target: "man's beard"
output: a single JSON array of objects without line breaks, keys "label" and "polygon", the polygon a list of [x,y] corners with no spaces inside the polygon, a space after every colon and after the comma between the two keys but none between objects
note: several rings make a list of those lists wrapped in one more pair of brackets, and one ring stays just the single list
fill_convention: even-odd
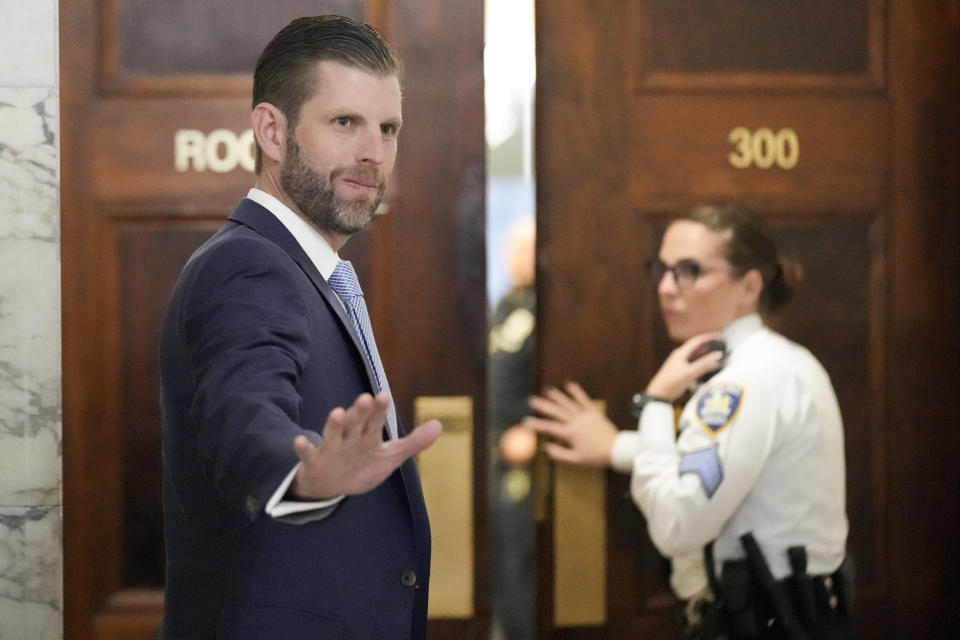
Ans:
[{"label": "man's beard", "polygon": [[[300,148],[295,139],[290,138],[285,159],[281,172],[280,179],[282,189],[298,208],[314,225],[323,230],[349,236],[363,229],[368,225],[381,201],[385,187],[385,182],[377,169],[372,167],[338,168],[326,175],[308,165],[303,159]],[[377,195],[371,200],[366,199],[346,200],[337,197],[332,183],[344,173],[378,185]]]}]

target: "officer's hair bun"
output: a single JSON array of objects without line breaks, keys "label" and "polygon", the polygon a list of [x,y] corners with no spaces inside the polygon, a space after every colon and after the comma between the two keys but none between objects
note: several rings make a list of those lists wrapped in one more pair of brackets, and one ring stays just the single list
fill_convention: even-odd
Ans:
[{"label": "officer's hair bun", "polygon": [[764,290],[761,296],[761,311],[773,313],[782,309],[792,300],[795,290],[802,282],[804,273],[802,265],[795,259],[779,256],[775,269],[769,281],[764,283]]}]

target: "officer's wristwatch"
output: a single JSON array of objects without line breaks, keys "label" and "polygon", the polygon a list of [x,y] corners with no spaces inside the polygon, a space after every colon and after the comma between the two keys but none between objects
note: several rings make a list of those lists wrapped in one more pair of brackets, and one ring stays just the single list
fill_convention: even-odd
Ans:
[{"label": "officer's wristwatch", "polygon": [[670,400],[649,394],[645,391],[642,391],[635,394],[632,398],[631,414],[636,418],[639,418],[644,407],[651,402],[662,402],[668,404],[672,404]]}]

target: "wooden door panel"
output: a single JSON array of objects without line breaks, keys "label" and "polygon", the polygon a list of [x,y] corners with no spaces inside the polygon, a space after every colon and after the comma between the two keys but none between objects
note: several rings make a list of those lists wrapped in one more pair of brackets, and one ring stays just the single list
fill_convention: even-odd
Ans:
[{"label": "wooden door panel", "polygon": [[106,94],[175,94],[192,93],[221,96],[224,92],[243,94],[260,51],[274,34],[297,16],[334,13],[378,23],[389,6],[389,0],[285,0],[265,4],[247,3],[240,5],[230,0],[210,0],[200,3],[183,0],[172,0],[164,3],[164,11],[158,12],[151,0],[99,0],[97,4],[98,18],[103,28],[98,44],[100,89]]},{"label": "wooden door panel", "polygon": [[[157,211],[149,207],[162,204],[180,211],[213,206],[220,207],[233,202],[252,185],[252,172],[239,163],[231,161],[231,155],[240,152],[250,155],[249,146],[241,150],[238,139],[249,127],[249,99],[231,98],[198,98],[186,97],[175,99],[151,97],[133,100],[106,100],[91,116],[88,143],[93,193],[97,201],[113,207],[131,205],[143,216],[155,215]],[[182,155],[187,161],[183,171],[177,169],[178,132],[199,132],[199,140],[181,140]],[[209,155],[229,169],[215,172],[206,162]],[[201,167],[192,161],[195,152],[205,159]],[[228,133],[217,142],[218,131]],[[207,143],[217,148],[207,150]]]},{"label": "wooden door panel", "polygon": [[120,549],[123,560],[123,585],[130,587],[163,587],[164,569],[161,488],[159,415],[156,391],[159,387],[159,369],[157,361],[157,342],[164,308],[182,265],[194,250],[201,245],[222,222],[217,218],[204,222],[190,221],[159,223],[155,218],[147,222],[126,219],[114,220],[113,229],[120,268],[118,275],[120,344],[119,368],[122,427],[123,494],[121,511],[123,524]]},{"label": "wooden door panel", "polygon": [[[644,52],[652,68],[685,72],[786,71],[793,73],[863,73],[868,65],[868,18],[865,0],[838,3],[830,0],[810,0],[802,4],[746,0],[706,3],[696,0],[648,0],[636,4],[646,19],[638,24],[648,24],[648,49]],[[670,37],[679,33],[686,35],[683,41]]]},{"label": "wooden door panel", "polygon": [[[149,217],[157,214],[155,207],[162,205],[169,210],[185,211],[213,207],[223,208],[245,193],[253,183],[252,170],[238,161],[240,154],[252,158],[250,143],[242,146],[243,132],[250,129],[249,101],[235,98],[219,99],[181,98],[174,105],[170,99],[146,98],[138,101],[120,100],[104,102],[91,118],[87,144],[90,151],[90,168],[94,198],[112,208],[129,207],[133,216]],[[177,166],[178,154],[182,160],[181,171]],[[200,166],[195,162],[196,156],[202,158]]]},{"label": "wooden door panel", "polygon": [[[116,35],[116,57],[118,71],[123,74],[138,73],[149,75],[179,75],[191,73],[231,73],[249,75],[259,52],[272,36],[295,17],[314,14],[319,10],[315,0],[286,0],[277,3],[245,5],[239,12],[236,3],[229,0],[209,0],[199,3],[188,0],[166,0],[163,12],[158,12],[154,3],[149,0],[110,0],[104,3],[105,19]],[[325,13],[336,13],[358,19],[365,18],[365,2],[361,0],[325,0],[319,8]]]},{"label": "wooden door panel", "polygon": [[704,198],[732,200],[745,193],[755,200],[790,203],[805,210],[825,209],[851,211],[881,207],[886,193],[889,105],[881,97],[789,95],[767,96],[716,95],[706,96],[663,95],[638,95],[633,102],[629,129],[633,144],[629,146],[630,201],[673,204]]},{"label": "wooden door panel", "polygon": [[687,91],[694,89],[727,91],[733,87],[767,91],[772,89],[867,90],[882,88],[884,82],[885,4],[883,0],[853,0],[841,3],[819,0],[802,4],[790,1],[735,0],[730,2],[699,2],[695,0],[633,0],[628,10],[633,55],[629,59],[635,67],[637,84],[651,90],[668,89]]}]

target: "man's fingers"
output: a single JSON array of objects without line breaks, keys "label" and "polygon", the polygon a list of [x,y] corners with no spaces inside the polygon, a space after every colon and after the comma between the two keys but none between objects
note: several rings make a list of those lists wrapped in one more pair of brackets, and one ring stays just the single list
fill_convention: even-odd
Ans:
[{"label": "man's fingers", "polygon": [[403,439],[410,440],[415,449],[413,454],[418,453],[432,445],[438,439],[442,433],[442,425],[440,421],[435,419],[425,422],[416,428]]},{"label": "man's fingers", "polygon": [[346,413],[344,429],[344,438],[347,439],[362,434],[369,416],[373,410],[374,400],[370,394],[364,393],[357,397]]},{"label": "man's fingers", "polygon": [[347,413],[342,407],[337,407],[331,411],[328,417],[323,430],[323,436],[324,440],[331,444],[335,443],[339,444],[344,438],[344,430]]},{"label": "man's fingers", "polygon": [[372,433],[379,439],[381,430],[386,421],[386,412],[389,405],[389,395],[385,393],[378,393],[375,397],[363,392],[354,402],[346,414],[344,421],[343,436],[345,440],[362,438]]},{"label": "man's fingers", "polygon": [[437,420],[429,420],[419,426],[406,436],[402,438],[384,443],[383,446],[388,453],[389,457],[395,460],[398,466],[406,459],[421,452],[430,446],[438,439],[442,432],[442,424]]},{"label": "man's fingers", "polygon": [[301,462],[305,462],[314,449],[314,447],[307,437],[301,435],[296,437],[293,444],[296,453]]},{"label": "man's fingers", "polygon": [[373,442],[378,442],[382,440],[382,435],[383,429],[387,421],[386,418],[389,406],[390,398],[388,394],[382,392],[373,397],[369,412],[365,414],[362,423],[358,425],[358,435]]}]

